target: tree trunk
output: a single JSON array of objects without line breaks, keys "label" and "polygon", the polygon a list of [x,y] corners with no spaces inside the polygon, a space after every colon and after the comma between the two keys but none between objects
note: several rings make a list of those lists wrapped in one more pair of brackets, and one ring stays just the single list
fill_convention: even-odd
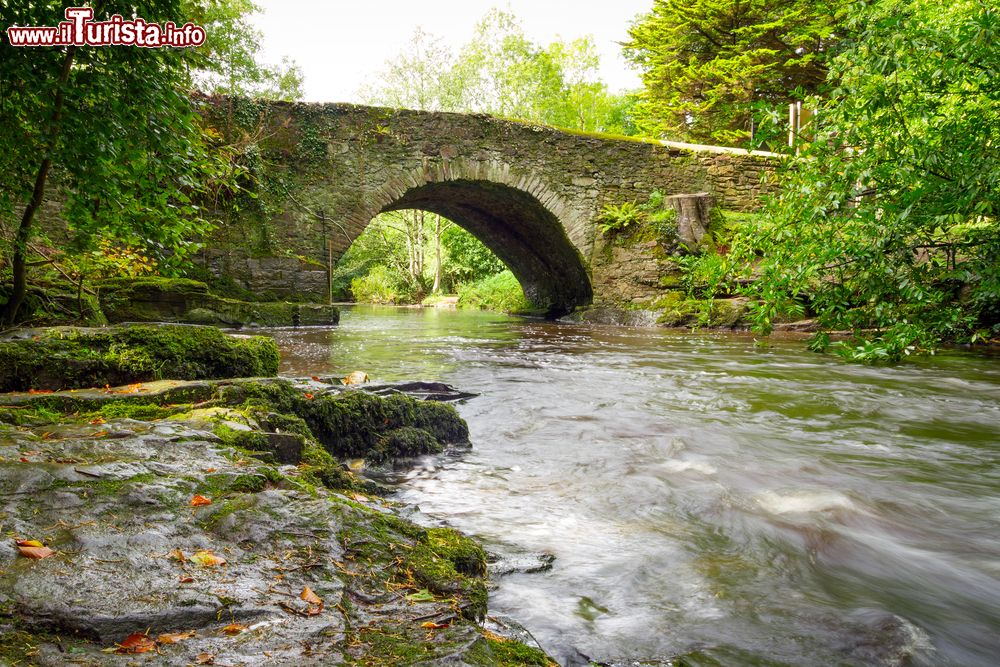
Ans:
[{"label": "tree trunk", "polygon": [[415,267],[414,278],[415,284],[422,287],[423,283],[424,259],[424,245],[423,241],[424,215],[423,211],[418,210],[414,212],[413,243],[415,251]]},{"label": "tree trunk", "polygon": [[11,296],[3,310],[3,323],[9,325],[14,324],[18,313],[26,295],[27,281],[27,255],[34,217],[43,200],[47,179],[52,163],[52,156],[59,133],[58,126],[64,103],[64,89],[70,73],[75,53],[75,46],[68,46],[58,81],[52,115],[49,123],[45,154],[37,172],[32,195],[24,210],[15,237],[12,259],[13,286]]},{"label": "tree trunk", "polygon": [[673,207],[677,214],[678,237],[692,251],[697,249],[701,245],[703,238],[709,227],[713,205],[712,195],[704,193],[682,194],[667,197],[666,202]]},{"label": "tree trunk", "polygon": [[435,272],[432,293],[436,293],[440,291],[441,284],[442,270],[441,236],[442,228],[441,217],[436,215],[435,220]]}]

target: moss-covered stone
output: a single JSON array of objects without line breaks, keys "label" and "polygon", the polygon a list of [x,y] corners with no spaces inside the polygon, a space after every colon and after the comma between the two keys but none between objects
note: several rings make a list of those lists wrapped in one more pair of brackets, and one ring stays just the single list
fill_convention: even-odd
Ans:
[{"label": "moss-covered stone", "polygon": [[234,480],[226,487],[226,491],[230,493],[259,493],[269,486],[277,485],[284,481],[284,477],[279,472],[272,468],[266,467],[262,467],[252,474],[241,475]]},{"label": "moss-covered stone", "polygon": [[[374,396],[332,395],[307,398],[303,389],[316,387],[286,379],[158,382],[131,388],[127,395],[96,391],[0,395],[0,410],[25,413],[56,423],[34,428],[0,427],[10,452],[0,464],[3,489],[30,488],[30,492],[8,494],[6,507],[11,533],[40,539],[58,554],[41,564],[19,558],[0,574],[0,664],[64,665],[68,661],[97,666],[120,660],[109,652],[130,633],[149,629],[150,634],[194,630],[179,646],[160,645],[153,661],[182,665],[206,651],[221,664],[237,664],[248,655],[264,655],[283,664],[389,667],[411,664],[541,665],[535,653],[483,632],[475,621],[487,612],[485,552],[472,540],[449,528],[424,529],[393,513],[393,506],[369,495],[331,493],[310,482],[324,475],[352,477],[314,437],[308,420],[295,411],[327,401],[351,400],[317,410],[318,416],[351,408],[373,420],[390,416],[405,423],[369,436],[376,442],[404,441],[424,447],[444,436],[466,433],[462,424],[434,424],[449,412]],[[304,440],[301,465],[279,467],[265,464],[232,447],[234,442],[256,446],[277,433]],[[235,641],[219,642],[225,623],[267,622],[268,632],[245,632]],[[317,614],[299,598],[306,585],[326,603]],[[200,549],[225,558],[229,563],[203,567],[195,558]],[[374,424],[356,414],[338,423],[373,429]],[[426,627],[426,619],[435,619],[442,627]],[[213,424],[220,438],[207,434]]]},{"label": "moss-covered stone", "polygon": [[27,332],[31,337],[8,338],[0,342],[0,391],[50,390],[123,385],[158,379],[205,379],[231,377],[271,376],[277,372],[279,357],[277,346],[271,338],[229,336],[212,327],[166,326],[129,326],[97,329],[62,327]]},{"label": "moss-covered stone", "polygon": [[[19,322],[37,326],[47,326],[70,323],[88,326],[106,326],[108,322],[103,313],[97,298],[88,291],[73,289],[70,285],[39,282],[28,287],[25,299],[19,310]],[[5,304],[9,298],[12,286],[8,284],[0,284],[0,304]]]},{"label": "moss-covered stone", "polygon": [[[468,426],[451,405],[429,401],[420,401],[404,395],[380,397],[360,391],[349,391],[310,398],[285,383],[259,382],[234,385],[226,389],[226,400],[231,403],[243,402],[258,409],[298,416],[316,439],[336,458],[365,458],[378,461],[440,451],[444,445],[468,443]],[[414,429],[392,433],[403,428]]]},{"label": "moss-covered stone", "polygon": [[510,667],[532,665],[536,665],[540,667],[554,667],[558,664],[550,659],[543,651],[512,640],[486,633],[485,641],[474,648],[469,657],[471,664],[495,667]]},{"label": "moss-covered stone", "polygon": [[393,430],[383,435],[378,445],[369,455],[369,459],[378,462],[388,458],[402,458],[443,451],[443,445],[430,433],[424,429],[413,427],[402,427]]},{"label": "moss-covered stone", "polygon": [[663,309],[657,321],[660,326],[671,327],[688,327],[737,328],[745,325],[745,316],[747,312],[747,303],[745,299],[686,299],[677,296],[680,292],[671,292],[656,303],[656,309]]},{"label": "moss-covered stone", "polygon": [[482,547],[466,536],[451,528],[434,528],[421,535],[413,549],[407,555],[405,563],[416,581],[425,586],[430,591],[444,595],[461,595],[466,604],[460,608],[467,618],[479,620],[485,617],[488,596],[485,583],[486,571],[486,555]]},{"label": "moss-covered stone", "polygon": [[218,296],[210,292],[207,283],[193,280],[156,277],[108,280],[99,284],[100,303],[104,313],[110,322],[169,322],[236,327],[255,326],[331,325],[339,323],[339,310],[335,306],[323,304],[302,304],[279,301],[269,302],[246,301]]},{"label": "moss-covered stone", "polygon": [[130,387],[125,394],[100,390],[64,391],[47,394],[10,394],[0,401],[0,423],[44,425],[66,420],[157,419],[204,422],[225,445],[237,451],[239,456],[255,458],[270,464],[298,465],[295,481],[301,485],[378,494],[384,492],[376,483],[358,478],[339,461],[348,458],[364,458],[373,463],[387,463],[393,460],[442,451],[446,445],[468,443],[468,427],[451,406],[431,401],[419,401],[403,395],[381,397],[352,389],[311,397],[285,378],[194,382],[167,381]]},{"label": "moss-covered stone", "polygon": [[[95,388],[78,390],[58,391],[51,393],[16,393],[1,395],[0,400],[0,422],[11,423],[33,423],[42,424],[73,419],[85,420],[126,418],[137,419],[149,419],[164,418],[190,412],[192,403],[204,404],[212,401],[218,384],[207,381],[186,381],[166,380],[145,383],[133,387],[118,389]],[[12,415],[18,419],[3,418],[4,414]]]}]

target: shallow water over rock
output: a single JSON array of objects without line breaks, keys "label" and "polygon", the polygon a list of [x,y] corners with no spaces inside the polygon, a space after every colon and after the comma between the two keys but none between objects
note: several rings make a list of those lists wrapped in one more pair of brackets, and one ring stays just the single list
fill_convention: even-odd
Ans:
[{"label": "shallow water over rock", "polygon": [[338,329],[274,330],[288,375],[365,370],[374,381],[439,380],[481,395],[458,407],[469,423],[474,449],[458,456],[428,458],[406,475],[396,497],[419,506],[428,521],[443,521],[481,537],[493,551],[554,554],[549,571],[504,576],[491,599],[494,609],[515,617],[565,664],[645,660],[657,665],[684,654],[688,664],[813,665],[996,665],[1000,642],[1000,358],[952,352],[894,368],[859,367],[805,351],[801,342],[774,341],[760,347],[749,337],[525,321],[491,314],[436,310],[348,308]]}]

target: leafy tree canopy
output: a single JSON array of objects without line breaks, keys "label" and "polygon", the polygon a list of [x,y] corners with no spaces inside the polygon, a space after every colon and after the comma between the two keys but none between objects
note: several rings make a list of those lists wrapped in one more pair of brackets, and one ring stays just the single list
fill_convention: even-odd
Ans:
[{"label": "leafy tree canopy", "polygon": [[978,0],[881,0],[853,5],[847,29],[855,36],[831,63],[830,79],[835,85],[827,101],[813,100],[819,107],[813,144],[785,171],[785,188],[761,223],[748,231],[734,248],[737,259],[759,276],[753,291],[763,300],[756,321],[766,331],[779,316],[810,305],[825,330],[852,330],[864,342],[844,353],[866,359],[889,359],[935,345],[940,340],[973,341],[1000,333],[1000,74],[1000,8]]},{"label": "leafy tree canopy", "polygon": [[260,11],[260,7],[250,0],[183,0],[183,11],[186,18],[205,28],[210,38],[192,53],[196,65],[193,75],[195,86],[207,93],[293,101],[303,97],[303,77],[300,67],[285,57],[280,65],[263,64],[260,57],[260,46],[264,35],[250,23],[249,16]]},{"label": "leafy tree canopy", "polygon": [[610,94],[598,76],[598,58],[592,38],[586,37],[569,42],[557,41],[544,48],[527,38],[518,20],[512,14],[493,9],[478,23],[471,40],[455,54],[437,38],[418,29],[407,47],[386,66],[376,85],[361,92],[368,103],[436,111],[480,112],[583,130],[635,134],[628,108],[631,98]]},{"label": "leafy tree canopy", "polygon": [[644,86],[636,113],[639,129],[646,135],[736,146],[750,137],[753,111],[757,106],[784,107],[798,96],[816,93],[825,84],[827,55],[843,35],[842,22],[847,0],[655,0],[651,12],[639,18],[630,29],[630,39],[625,45],[625,56],[642,71]]},{"label": "leafy tree canopy", "polygon": [[[4,320],[13,322],[26,290],[28,264],[37,227],[35,216],[45,200],[46,188],[59,189],[74,248],[90,249],[101,239],[139,248],[147,255],[163,263],[180,262],[195,248],[193,241],[208,228],[201,210],[220,180],[227,180],[231,168],[224,150],[212,147],[202,133],[190,94],[194,73],[216,67],[221,53],[246,55],[238,46],[222,46],[214,52],[170,48],[74,47],[15,48],[0,42],[0,222],[13,281],[13,293],[5,307]],[[238,25],[246,4],[239,0],[220,3],[209,0],[107,0],[96,4],[96,20],[116,13],[157,22],[213,19]],[[64,2],[5,3],[0,18],[3,25],[55,25],[63,19]]]}]

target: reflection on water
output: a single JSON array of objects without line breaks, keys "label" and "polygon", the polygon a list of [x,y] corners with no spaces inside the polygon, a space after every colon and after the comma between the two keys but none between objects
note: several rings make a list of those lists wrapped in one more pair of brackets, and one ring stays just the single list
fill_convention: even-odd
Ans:
[{"label": "reflection on water", "polygon": [[515,615],[555,655],[570,664],[582,653],[599,660],[660,658],[704,649],[723,664],[901,664],[936,665],[996,665],[1000,651],[1000,359],[952,353],[895,369],[854,366],[804,351],[800,342],[755,346],[752,338],[534,322],[489,314],[420,309],[353,309],[346,311],[340,328],[271,331],[283,348],[285,374],[366,370],[375,382],[409,379],[442,380],[483,395],[459,407],[470,426],[475,449],[461,457],[428,459],[410,474],[398,498],[418,505],[426,515],[477,535],[496,550],[551,551],[557,559],[550,573],[504,577],[492,598],[493,609]]}]

